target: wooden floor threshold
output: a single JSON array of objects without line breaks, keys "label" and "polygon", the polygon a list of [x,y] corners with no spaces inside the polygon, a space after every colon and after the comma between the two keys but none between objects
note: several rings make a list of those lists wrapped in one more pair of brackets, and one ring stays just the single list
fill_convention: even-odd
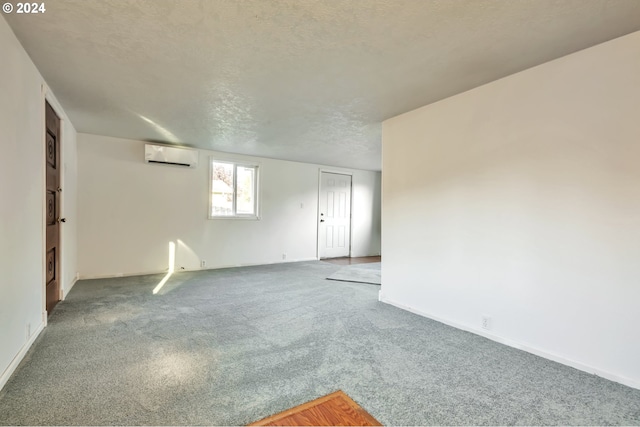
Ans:
[{"label": "wooden floor threshold", "polygon": [[357,264],[370,263],[381,262],[381,256],[367,256],[365,257],[349,257],[329,258],[325,258],[321,259],[322,261],[334,264],[341,265],[352,265]]},{"label": "wooden floor threshold", "polygon": [[340,390],[333,393],[284,411],[280,413],[249,424],[249,426],[378,426],[382,425],[373,417],[348,396]]}]

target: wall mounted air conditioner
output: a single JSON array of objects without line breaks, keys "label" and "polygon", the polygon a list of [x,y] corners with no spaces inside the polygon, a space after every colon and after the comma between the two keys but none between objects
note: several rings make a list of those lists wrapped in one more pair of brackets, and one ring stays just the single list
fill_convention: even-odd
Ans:
[{"label": "wall mounted air conditioner", "polygon": [[198,150],[186,148],[149,144],[145,144],[145,162],[150,163],[170,165],[194,168],[198,165]]}]

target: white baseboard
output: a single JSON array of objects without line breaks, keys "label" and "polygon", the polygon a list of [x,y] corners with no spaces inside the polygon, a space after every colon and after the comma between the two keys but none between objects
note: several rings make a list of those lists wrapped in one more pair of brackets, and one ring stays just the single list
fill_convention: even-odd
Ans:
[{"label": "white baseboard", "polygon": [[[35,331],[34,331],[29,339],[23,346],[15,357],[4,371],[0,377],[0,391],[4,387],[21,362],[24,358],[27,352],[33,344],[37,338],[43,330],[45,326],[46,320],[41,322]],[[44,317],[46,318],[46,314]]]},{"label": "white baseboard", "polygon": [[182,271],[190,271],[209,270],[213,270],[225,268],[229,268],[248,267],[264,265],[285,264],[301,262],[315,261],[319,260],[315,257],[305,258],[286,260],[280,260],[271,262],[257,263],[233,264],[217,266],[208,268],[192,270],[179,270]]},{"label": "white baseboard", "polygon": [[70,285],[68,287],[64,287],[63,290],[62,300],[65,300],[67,296],[75,284],[77,283],[78,279],[76,278],[74,278]]},{"label": "white baseboard", "polygon": [[[266,265],[283,264],[300,262],[315,261],[319,260],[315,257],[308,257],[310,258],[305,258],[286,260],[281,260],[269,262],[236,264],[225,264],[202,268],[198,267],[193,269],[189,268],[182,269],[182,268],[175,270],[174,273],[193,271],[215,270],[220,269],[227,268],[250,267],[255,266]],[[78,280],[106,279],[111,278],[129,277],[146,275],[167,274],[167,269],[159,271],[133,272],[129,273],[121,273],[102,275],[81,275]]]},{"label": "white baseboard", "polygon": [[[106,274],[90,275],[92,274],[86,275],[80,275],[79,280],[107,279],[114,278],[128,277],[148,275],[167,274],[167,269],[162,271],[154,271],[138,272],[124,273]],[[185,270],[179,270],[182,271],[187,271]]]},{"label": "white baseboard", "polygon": [[592,366],[573,360],[533,346],[519,342],[493,334],[481,329],[473,327],[454,321],[440,317],[398,302],[388,298],[383,294],[381,289],[379,292],[379,301],[389,304],[396,307],[459,329],[479,335],[505,345],[531,353],[536,355],[577,369],[636,389],[640,389],[640,381],[629,378],[596,368]]}]

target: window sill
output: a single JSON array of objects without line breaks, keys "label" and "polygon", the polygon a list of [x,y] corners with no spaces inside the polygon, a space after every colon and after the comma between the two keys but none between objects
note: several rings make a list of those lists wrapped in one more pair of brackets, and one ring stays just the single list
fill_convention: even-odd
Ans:
[{"label": "window sill", "polygon": [[261,220],[259,216],[209,216],[208,219],[213,220],[242,220],[257,221]]}]

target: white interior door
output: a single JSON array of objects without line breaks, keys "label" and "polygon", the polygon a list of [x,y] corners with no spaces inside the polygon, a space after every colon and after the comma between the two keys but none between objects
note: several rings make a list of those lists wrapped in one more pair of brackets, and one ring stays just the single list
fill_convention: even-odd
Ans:
[{"label": "white interior door", "polygon": [[319,258],[345,257],[350,255],[351,200],[351,176],[333,173],[321,172],[319,203]]}]

